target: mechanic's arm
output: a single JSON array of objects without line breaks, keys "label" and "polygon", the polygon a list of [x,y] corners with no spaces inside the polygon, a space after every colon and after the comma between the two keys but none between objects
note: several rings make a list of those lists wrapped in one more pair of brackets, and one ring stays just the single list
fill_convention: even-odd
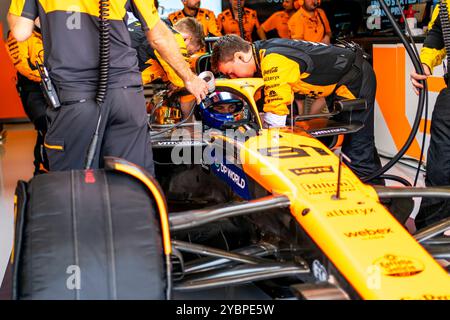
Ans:
[{"label": "mechanic's arm", "polygon": [[331,36],[332,36],[331,32],[327,32],[322,39],[321,42],[322,43],[329,45],[330,45],[331,41]]},{"label": "mechanic's arm", "polygon": [[273,14],[261,24],[261,27],[264,32],[268,32],[274,29],[275,29],[275,14]]},{"label": "mechanic's arm", "polygon": [[323,43],[329,45],[331,42],[331,33],[328,34],[328,33],[322,38],[321,43]]},{"label": "mechanic's arm", "polygon": [[441,64],[446,54],[445,46],[443,38],[442,30],[439,15],[439,6],[436,6],[435,10],[433,11],[432,18],[429,24],[429,30],[423,46],[421,50],[420,58],[423,66],[425,75],[421,75],[414,71],[410,72],[411,83],[412,81],[413,88],[416,94],[419,94],[419,89],[423,89],[423,85],[418,81],[422,80],[426,80],[428,76],[432,75],[432,71],[437,65]]},{"label": "mechanic's arm", "polygon": [[154,27],[146,32],[147,38],[150,44],[159,54],[163,60],[167,62],[183,81],[186,89],[194,95],[199,103],[205,98],[208,91],[206,82],[196,76],[191,70],[180,52],[179,47],[172,32],[168,28],[161,20]]},{"label": "mechanic's arm", "polygon": [[422,84],[418,81],[425,80],[431,75],[431,71],[427,64],[422,63],[422,64],[424,71],[424,75],[418,74],[417,72],[413,71],[410,73],[410,77],[413,87],[413,89],[417,96],[419,93],[419,89],[423,89],[423,84]]},{"label": "mechanic's arm", "polygon": [[[179,88],[181,88],[184,86],[183,81],[178,75],[174,69],[163,59],[158,50],[155,50],[156,58],[157,56],[158,61],[164,70],[166,74],[169,81],[175,86]],[[186,46],[186,45],[181,34],[180,35],[179,33],[174,35],[177,43],[177,49],[181,54],[183,57],[187,65],[189,62]]]},{"label": "mechanic's arm", "polygon": [[265,40],[267,39],[266,35],[264,31],[260,26],[258,29],[257,27],[257,32],[258,36],[261,40]]},{"label": "mechanic's arm", "polygon": [[12,34],[17,41],[25,41],[31,36],[34,29],[34,20],[29,18],[23,17],[10,13],[8,13],[7,18],[8,23]]},{"label": "mechanic's arm", "polygon": [[293,91],[290,84],[296,83],[300,78],[300,72],[298,63],[286,57],[279,54],[272,53],[266,56],[262,61],[261,67],[265,88],[264,87],[265,99],[264,109],[265,115],[265,122],[270,126],[281,126],[286,120],[286,115],[289,114],[289,110],[288,106],[292,103],[293,97]]},{"label": "mechanic's arm", "polygon": [[37,0],[12,0],[9,8],[9,12],[7,16],[8,25],[14,37],[19,41],[24,41],[28,39],[32,34],[34,27],[34,22],[38,15],[38,7]]},{"label": "mechanic's arm", "polygon": [[324,30],[325,34],[321,42],[329,45],[331,42],[332,33],[331,30],[329,23],[329,22],[324,11],[320,9],[319,13],[321,16],[324,26]]},{"label": "mechanic's arm", "polygon": [[194,95],[198,103],[205,98],[208,91],[206,82],[196,76],[190,69],[180,52],[174,36],[165,23],[160,20],[153,1],[143,0],[130,0],[128,7],[140,21],[149,43],[160,55],[176,72],[184,82],[186,89]]},{"label": "mechanic's arm", "polygon": [[208,35],[206,36],[210,36],[221,37],[222,35],[222,34],[217,23],[216,17],[213,13],[211,18],[211,15],[208,24]]}]

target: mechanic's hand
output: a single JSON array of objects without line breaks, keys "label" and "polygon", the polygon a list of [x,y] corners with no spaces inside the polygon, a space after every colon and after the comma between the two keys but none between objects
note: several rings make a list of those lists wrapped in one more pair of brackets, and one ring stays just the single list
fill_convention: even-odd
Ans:
[{"label": "mechanic's hand", "polygon": [[320,42],[325,44],[330,45],[331,41],[331,39],[329,35],[325,35],[321,41]]},{"label": "mechanic's hand", "polygon": [[421,75],[413,71],[410,74],[411,84],[412,82],[414,92],[415,92],[417,96],[419,93],[419,89],[423,89],[423,84],[422,84],[418,81],[422,80],[426,80],[431,74],[430,70],[428,66],[424,64],[422,64],[424,71],[425,75]]},{"label": "mechanic's hand", "polygon": [[195,96],[198,105],[207,95],[208,93],[208,86],[206,82],[202,79],[197,76],[194,75],[192,78],[184,83],[186,88],[191,94]]},{"label": "mechanic's hand", "polygon": [[286,123],[287,115],[279,115],[269,112],[265,112],[263,120],[263,128],[286,127]]}]

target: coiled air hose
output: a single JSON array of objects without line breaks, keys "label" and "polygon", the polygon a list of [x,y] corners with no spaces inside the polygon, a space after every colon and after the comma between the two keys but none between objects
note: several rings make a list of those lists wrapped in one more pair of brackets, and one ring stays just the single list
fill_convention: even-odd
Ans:
[{"label": "coiled air hose", "polygon": [[[382,175],[400,160],[408,150],[414,140],[418,130],[423,112],[427,87],[426,81],[422,81],[424,88],[419,91],[419,98],[417,111],[413,126],[407,140],[397,154],[387,163],[383,167],[366,177],[362,178],[363,181],[370,181]],[[380,3],[396,33],[399,37],[407,52],[412,61],[415,71],[419,74],[425,74],[421,63],[410,44],[407,40],[386,4],[385,0],[380,0]]]},{"label": "coiled air hose", "polygon": [[99,18],[99,39],[100,43],[99,48],[99,79],[96,98],[97,105],[101,105],[104,101],[106,97],[108,86],[109,73],[110,55],[110,32],[109,9],[109,0],[99,0],[100,9]]},{"label": "coiled air hose", "polygon": [[85,161],[85,169],[91,169],[98,143],[100,125],[102,117],[101,118],[102,105],[106,98],[108,87],[110,56],[110,27],[109,14],[110,0],[99,0],[99,72],[99,76],[96,96],[95,100],[98,106],[99,117],[97,122],[96,129],[89,146]]},{"label": "coiled air hose", "polygon": [[[450,25],[448,9],[447,2],[441,0],[439,4],[440,8],[439,13],[439,17],[441,21],[441,25],[443,38],[445,46],[446,52],[450,53]],[[447,71],[446,80],[446,84],[448,87],[449,79],[448,74],[450,66],[450,54],[448,54],[447,55],[447,68],[446,73]]]},{"label": "coiled air hose", "polygon": [[245,39],[245,32],[243,24],[243,16],[244,14],[242,6],[241,0],[237,0],[238,12],[238,22],[240,34],[241,38]]}]

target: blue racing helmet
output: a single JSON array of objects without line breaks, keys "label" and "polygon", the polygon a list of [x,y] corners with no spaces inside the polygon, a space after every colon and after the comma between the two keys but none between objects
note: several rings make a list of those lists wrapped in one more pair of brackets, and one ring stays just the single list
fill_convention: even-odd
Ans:
[{"label": "blue racing helmet", "polygon": [[200,103],[199,107],[203,124],[211,128],[220,129],[224,129],[224,124],[228,123],[230,124],[235,122],[249,119],[249,111],[247,106],[243,100],[236,95],[228,92],[215,92]]}]

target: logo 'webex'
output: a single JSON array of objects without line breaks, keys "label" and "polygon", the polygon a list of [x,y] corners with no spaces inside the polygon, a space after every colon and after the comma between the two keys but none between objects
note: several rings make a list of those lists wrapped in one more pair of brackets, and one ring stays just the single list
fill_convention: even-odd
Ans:
[{"label": "logo 'webex'", "polygon": [[345,232],[344,231],[344,235],[349,238],[361,238],[366,239],[371,238],[369,239],[376,238],[384,238],[385,235],[391,234],[394,232],[390,229],[392,228],[373,229],[369,229],[367,228],[359,231]]}]

